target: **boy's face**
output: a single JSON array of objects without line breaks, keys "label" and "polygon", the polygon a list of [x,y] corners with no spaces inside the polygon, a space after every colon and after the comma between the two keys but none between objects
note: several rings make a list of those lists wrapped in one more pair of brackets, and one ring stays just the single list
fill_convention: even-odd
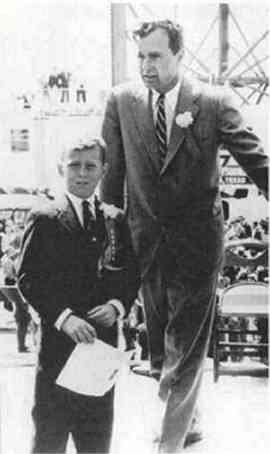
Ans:
[{"label": "boy's face", "polygon": [[59,167],[60,173],[64,179],[66,188],[70,193],[80,198],[85,199],[89,198],[93,193],[103,173],[104,168],[100,160],[100,150],[97,146],[90,149],[78,150],[71,150],[65,155]]}]

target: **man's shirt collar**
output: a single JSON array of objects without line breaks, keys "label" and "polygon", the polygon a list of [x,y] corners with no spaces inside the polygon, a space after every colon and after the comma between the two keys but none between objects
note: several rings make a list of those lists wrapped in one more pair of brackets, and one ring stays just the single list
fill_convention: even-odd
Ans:
[{"label": "man's shirt collar", "polygon": [[[179,79],[176,85],[169,91],[165,93],[165,97],[166,101],[169,105],[174,105],[175,108],[175,106],[178,94],[181,87],[182,79],[183,78],[179,76]],[[153,102],[153,106],[155,106],[157,105],[157,101],[160,95],[160,93],[154,90],[152,90]]]},{"label": "man's shirt collar", "polygon": [[[173,88],[165,94],[165,102],[164,102],[166,121],[166,127],[167,143],[169,143],[173,123],[175,114],[175,111],[179,94],[181,88],[182,78],[180,75],[177,83],[174,88]],[[158,107],[157,102],[160,93],[152,90],[153,95],[152,100],[152,105],[154,121],[156,124]]]}]

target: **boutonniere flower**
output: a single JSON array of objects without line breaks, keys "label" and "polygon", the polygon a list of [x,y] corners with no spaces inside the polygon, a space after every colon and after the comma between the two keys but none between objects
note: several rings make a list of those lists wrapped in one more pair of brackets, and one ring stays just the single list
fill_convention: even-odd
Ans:
[{"label": "boutonniere flower", "polygon": [[190,111],[187,111],[183,113],[180,113],[177,115],[175,120],[177,125],[183,128],[187,128],[193,123],[194,119]]},{"label": "boutonniere flower", "polygon": [[124,217],[124,211],[116,206],[111,204],[107,204],[103,202],[102,202],[100,206],[100,208],[103,212],[105,218],[115,219],[119,221],[120,220]]}]

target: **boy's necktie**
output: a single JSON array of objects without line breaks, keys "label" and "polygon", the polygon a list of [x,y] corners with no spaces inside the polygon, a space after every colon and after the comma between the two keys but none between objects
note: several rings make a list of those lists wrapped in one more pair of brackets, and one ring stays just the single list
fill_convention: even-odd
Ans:
[{"label": "boy's necktie", "polygon": [[83,200],[82,203],[83,221],[83,226],[86,231],[89,227],[90,219],[92,218],[92,214],[89,208],[90,203],[86,200]]}]

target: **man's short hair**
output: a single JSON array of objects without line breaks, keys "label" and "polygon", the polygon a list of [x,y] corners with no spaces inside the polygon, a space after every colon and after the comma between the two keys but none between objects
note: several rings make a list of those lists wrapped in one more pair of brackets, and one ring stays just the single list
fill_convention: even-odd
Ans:
[{"label": "man's short hair", "polygon": [[178,24],[166,19],[166,20],[143,22],[140,27],[133,32],[133,38],[136,40],[146,37],[151,33],[158,29],[162,29],[167,33],[169,40],[169,46],[174,55],[179,51],[183,49],[184,45],[183,32],[183,28]]},{"label": "man's short hair", "polygon": [[84,137],[80,137],[64,143],[61,152],[59,159],[60,162],[63,162],[68,152],[75,151],[83,151],[90,150],[94,148],[98,147],[99,151],[100,160],[103,166],[105,164],[106,156],[106,145],[104,141],[101,137],[90,137],[92,138]]}]

